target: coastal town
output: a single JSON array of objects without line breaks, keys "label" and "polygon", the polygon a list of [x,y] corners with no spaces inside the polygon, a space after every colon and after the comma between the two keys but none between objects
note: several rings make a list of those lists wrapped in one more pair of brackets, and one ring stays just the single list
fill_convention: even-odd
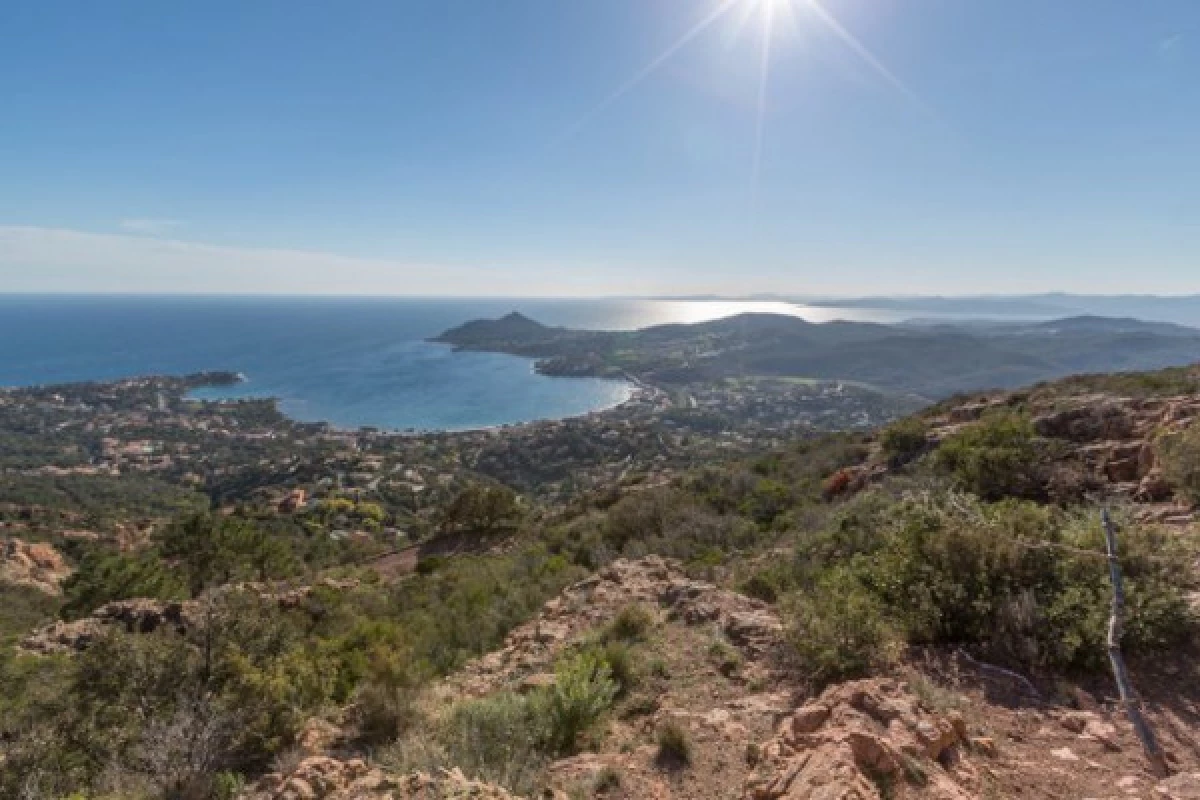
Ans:
[{"label": "coastal town", "polygon": [[92,509],[112,506],[112,497],[120,497],[144,530],[183,507],[250,507],[262,513],[300,516],[337,499],[376,504],[384,512],[380,523],[364,533],[386,544],[422,538],[437,527],[437,509],[470,486],[498,484],[552,507],[599,487],[663,484],[682,469],[760,451],[807,432],[869,428],[913,410],[918,402],[846,383],[747,378],[663,389],[635,384],[626,403],[578,417],[454,432],[351,430],[288,419],[271,399],[203,400],[190,396],[196,387],[237,383],[232,373],[207,373],[183,377],[144,377],[107,382],[0,390],[0,519],[41,520],[33,526],[48,534],[85,525],[115,536],[117,523]]}]

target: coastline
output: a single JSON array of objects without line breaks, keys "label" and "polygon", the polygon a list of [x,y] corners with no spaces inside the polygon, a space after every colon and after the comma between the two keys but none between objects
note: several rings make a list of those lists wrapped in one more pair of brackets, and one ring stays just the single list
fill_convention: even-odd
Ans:
[{"label": "coastline", "polygon": [[[496,432],[549,423],[571,421],[619,411],[637,402],[649,399],[661,391],[630,375],[624,375],[619,379],[544,374],[537,369],[537,359],[523,358],[530,363],[530,373],[552,380],[598,380],[623,384],[622,397],[618,400],[579,413],[535,418],[495,424],[447,428],[395,428],[367,425],[342,425],[329,420],[305,419],[296,416],[286,408],[287,399],[276,395],[233,395],[225,397],[197,397],[195,391],[242,385],[252,381],[242,373],[236,373],[239,379],[236,383],[207,383],[189,387],[181,394],[184,400],[209,403],[270,402],[277,412],[294,424],[320,426],[329,432],[343,435],[360,434],[388,437],[413,437]],[[137,380],[145,378],[174,378],[178,376],[133,376],[122,380]]]}]

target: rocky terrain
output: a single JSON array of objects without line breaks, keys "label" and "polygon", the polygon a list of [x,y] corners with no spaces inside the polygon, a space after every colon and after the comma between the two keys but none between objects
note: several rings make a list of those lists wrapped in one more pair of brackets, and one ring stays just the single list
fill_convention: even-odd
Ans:
[{"label": "rocky terrain", "polygon": [[272,601],[282,609],[302,607],[317,589],[345,590],[354,586],[356,582],[324,579],[313,585],[290,587],[251,583],[229,585],[205,597],[183,602],[168,602],[146,598],[137,598],[114,601],[101,606],[85,617],[68,621],[56,621],[31,632],[21,640],[20,646],[24,651],[43,655],[84,650],[110,628],[118,628],[130,633],[149,633],[169,629],[184,633],[204,614],[207,602],[216,595],[232,592],[247,592],[260,599]]},{"label": "rocky terrain", "polygon": [[[391,775],[361,759],[340,760],[324,756],[312,756],[303,760],[287,774],[271,773],[259,781],[243,796],[243,800],[372,800],[454,800],[469,798],[480,800],[519,800],[501,787],[469,779],[459,770],[443,770],[436,774],[414,773],[400,777]],[[559,800],[560,794],[551,792],[547,797]]]},{"label": "rocky terrain", "polygon": [[[1163,438],[1180,432],[1200,416],[1200,399],[1194,395],[1139,397],[1106,392],[1084,392],[1076,394],[1035,390],[977,395],[937,407],[926,415],[928,446],[934,449],[942,441],[971,427],[991,411],[1018,410],[1031,418],[1035,432],[1053,445],[1055,469],[1046,476],[1046,491],[1050,496],[1063,492],[1089,493],[1112,500],[1137,503],[1140,518],[1184,526],[1196,521],[1192,505],[1178,502],[1159,462],[1158,445]],[[862,465],[847,469],[839,478],[839,491],[859,489],[892,471],[877,442],[870,458]]]},{"label": "rocky terrain", "polygon": [[[64,535],[47,546],[33,528],[48,514],[20,508],[7,515],[0,576],[11,597],[0,675],[18,701],[0,700],[0,788],[35,786],[23,795],[242,800],[416,800],[420,798],[695,800],[929,800],[1200,798],[1200,671],[1192,639],[1200,584],[1194,478],[1163,443],[1190,440],[1200,416],[1200,372],[1106,377],[956,398],[879,432],[804,439],[746,461],[713,463],[672,480],[644,481],[573,499],[569,509],[529,504],[527,516],[492,537],[469,525],[420,542],[338,561],[322,554],[347,528],[381,517],[362,500],[279,513],[184,516],[97,558],[93,538]],[[1119,515],[1131,609],[1127,643],[1133,678],[1166,756],[1169,775],[1153,771],[1109,677],[1104,642],[1110,592],[1098,524],[1101,503]]]},{"label": "rocky terrain", "polygon": [[[968,662],[912,663],[889,675],[837,684],[814,696],[790,671],[783,651],[784,629],[776,614],[760,602],[686,576],[679,564],[656,556],[634,561],[618,561],[552,599],[534,619],[514,630],[500,649],[473,662],[431,690],[425,702],[435,715],[463,699],[551,684],[554,658],[599,632],[631,604],[651,610],[655,620],[646,646],[663,661],[651,685],[620,706],[582,753],[552,762],[545,771],[545,798],[741,798],[747,800],[883,800],[894,797],[963,800],[1016,797],[1059,798],[1200,798],[1200,742],[1196,737],[1200,692],[1168,693],[1149,702],[1174,774],[1163,779],[1150,774],[1137,739],[1109,690],[1097,696],[1076,685],[1065,704],[1025,695]],[[309,752],[287,771],[268,774],[247,790],[242,800],[381,800],[385,798],[513,798],[501,787],[471,781],[457,769],[400,774],[345,753]],[[668,724],[682,727],[691,746],[685,763],[665,758],[654,734]],[[732,662],[713,659],[713,637],[722,637],[737,650]],[[1175,666],[1177,676],[1195,679],[1192,665]]]},{"label": "rocky terrain", "polygon": [[0,539],[0,581],[20,586],[27,586],[52,595],[60,594],[62,581],[70,575],[72,570],[63,557],[52,545],[36,542],[27,542],[16,538]]},{"label": "rocky terrain", "polygon": [[1158,463],[1156,443],[1163,437],[1179,433],[1200,415],[1200,398],[1191,395],[1147,398],[1115,396],[1108,393],[1045,397],[1034,394],[1000,395],[966,403],[932,419],[934,439],[945,438],[981,416],[990,408],[1022,402],[1039,435],[1066,445],[1064,461],[1070,460],[1081,467],[1086,482],[1114,496],[1156,505],[1152,513],[1166,521],[1185,523],[1192,520],[1189,510],[1169,503],[1174,493]]}]

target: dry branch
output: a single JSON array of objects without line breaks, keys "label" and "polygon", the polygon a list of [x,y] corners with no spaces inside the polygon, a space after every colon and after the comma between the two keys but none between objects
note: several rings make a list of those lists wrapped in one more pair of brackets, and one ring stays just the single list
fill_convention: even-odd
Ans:
[{"label": "dry branch", "polygon": [[1136,734],[1139,738],[1152,769],[1158,777],[1165,777],[1169,772],[1165,757],[1149,724],[1143,715],[1140,701],[1131,683],[1121,649],[1121,640],[1123,636],[1124,608],[1125,597],[1122,575],[1119,562],[1115,528],[1106,508],[1102,514],[1110,576],[1113,590],[1111,613],[1108,626],[1107,647],[1120,698]]}]

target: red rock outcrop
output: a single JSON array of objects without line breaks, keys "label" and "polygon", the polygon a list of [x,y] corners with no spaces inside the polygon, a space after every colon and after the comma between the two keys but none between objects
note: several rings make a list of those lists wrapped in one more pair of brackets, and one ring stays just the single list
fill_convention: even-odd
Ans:
[{"label": "red rock outcrop", "polygon": [[61,594],[60,583],[72,573],[72,569],[67,565],[62,555],[50,544],[38,542],[28,542],[13,538],[0,540],[0,581],[23,586],[28,586],[51,595]]},{"label": "red rock outcrop", "polygon": [[915,696],[900,683],[889,678],[851,682],[833,687],[811,702],[797,709],[782,725],[777,738],[765,746],[759,770],[747,783],[743,800],[878,800],[884,796],[881,787],[888,787],[888,797],[918,797],[942,800],[967,800],[975,796],[970,787],[976,783],[974,772],[961,756],[968,743],[967,728],[961,716],[932,714],[921,708]]}]

